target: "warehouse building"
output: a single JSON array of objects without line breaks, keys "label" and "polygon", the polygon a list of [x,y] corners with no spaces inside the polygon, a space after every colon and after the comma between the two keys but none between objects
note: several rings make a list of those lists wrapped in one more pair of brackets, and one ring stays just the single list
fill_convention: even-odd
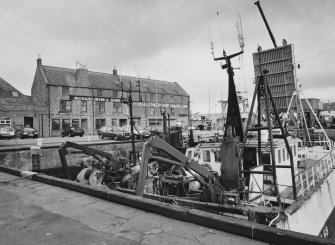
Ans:
[{"label": "warehouse building", "polygon": [[189,96],[185,91],[178,83],[119,75],[115,67],[112,74],[89,71],[84,65],[76,69],[72,69],[42,65],[42,61],[39,57],[37,60],[37,67],[31,91],[32,97],[36,100],[38,104],[45,107],[47,112],[47,116],[43,118],[43,137],[60,136],[61,131],[69,127],[82,128],[86,131],[85,134],[89,135],[96,134],[98,129],[102,126],[106,125],[119,126],[130,124],[129,117],[129,108],[127,104],[122,103],[121,98],[128,98],[130,89],[133,100],[133,113],[136,125],[143,127],[151,125],[162,125],[162,113],[168,113],[172,124],[188,125],[189,117]]}]

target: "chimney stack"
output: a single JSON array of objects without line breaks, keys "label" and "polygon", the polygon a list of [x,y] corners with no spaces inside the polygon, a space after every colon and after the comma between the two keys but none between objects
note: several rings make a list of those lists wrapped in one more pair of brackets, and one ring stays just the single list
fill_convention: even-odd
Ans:
[{"label": "chimney stack", "polygon": [[118,75],[117,72],[117,70],[115,66],[114,65],[113,74],[114,76]]},{"label": "chimney stack", "polygon": [[89,87],[90,85],[90,83],[88,77],[88,71],[85,66],[83,66],[77,69],[76,70],[76,81],[79,87],[80,86],[85,87]]},{"label": "chimney stack", "polygon": [[42,61],[40,53],[38,56],[37,63],[38,66],[42,65]]}]

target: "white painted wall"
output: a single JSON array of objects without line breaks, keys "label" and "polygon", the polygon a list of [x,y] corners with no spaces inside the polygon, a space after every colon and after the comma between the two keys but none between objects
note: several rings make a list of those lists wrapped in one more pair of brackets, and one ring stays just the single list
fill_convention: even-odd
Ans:
[{"label": "white painted wall", "polygon": [[277,227],[281,229],[295,231],[309,234],[318,236],[320,232],[332,211],[335,205],[335,172],[334,170],[322,184],[320,188],[308,199],[303,201],[300,207],[294,212],[288,215],[287,219],[277,224]]}]

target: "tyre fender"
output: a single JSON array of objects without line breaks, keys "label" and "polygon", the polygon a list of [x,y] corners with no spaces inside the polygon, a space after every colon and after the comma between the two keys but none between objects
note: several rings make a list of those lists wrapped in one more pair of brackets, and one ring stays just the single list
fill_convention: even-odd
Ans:
[{"label": "tyre fender", "polygon": [[149,170],[152,175],[156,174],[158,172],[159,166],[157,162],[156,161],[152,161],[149,166]]}]

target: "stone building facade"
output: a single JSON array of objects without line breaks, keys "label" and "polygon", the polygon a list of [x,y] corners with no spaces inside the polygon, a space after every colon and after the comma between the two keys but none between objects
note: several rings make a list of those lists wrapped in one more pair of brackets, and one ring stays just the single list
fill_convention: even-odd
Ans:
[{"label": "stone building facade", "polygon": [[25,127],[33,127],[40,131],[41,127],[40,123],[41,115],[43,118],[44,107],[38,105],[31,96],[24,95],[19,91],[2,78],[0,78],[0,127],[11,127],[17,130],[21,130]]},{"label": "stone building facade", "polygon": [[42,119],[44,137],[60,136],[61,131],[69,127],[80,128],[84,128],[86,136],[96,134],[98,129],[103,125],[121,126],[129,124],[129,106],[121,102],[121,98],[128,98],[131,89],[131,95],[134,101],[133,106],[133,113],[136,125],[143,127],[151,125],[162,125],[162,112],[169,113],[171,125],[178,123],[182,125],[188,125],[189,117],[189,96],[185,91],[178,83],[119,75],[116,69],[113,70],[113,74],[89,71],[84,66],[77,69],[71,69],[42,65],[42,61],[39,57],[37,61],[37,67],[31,91],[31,95],[37,102],[41,106],[45,107],[47,116]]}]

